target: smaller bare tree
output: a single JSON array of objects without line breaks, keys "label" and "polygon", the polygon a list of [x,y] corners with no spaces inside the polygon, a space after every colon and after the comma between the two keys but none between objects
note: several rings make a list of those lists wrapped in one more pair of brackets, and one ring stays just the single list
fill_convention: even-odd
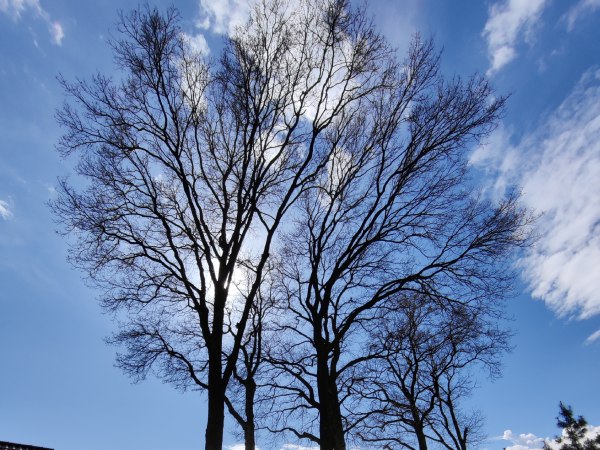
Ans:
[{"label": "smaller bare tree", "polygon": [[[246,450],[254,450],[256,446],[257,425],[256,420],[256,398],[260,373],[264,365],[264,353],[269,344],[264,342],[266,334],[265,330],[269,330],[272,313],[277,298],[273,291],[273,286],[271,274],[274,262],[270,262],[267,267],[263,281],[250,312],[249,321],[245,335],[241,345],[239,361],[233,374],[233,379],[225,399],[226,405],[229,412],[241,428]],[[236,319],[241,313],[234,303],[230,309],[228,315],[228,324],[229,328],[235,328]],[[248,275],[239,290],[242,297],[247,290],[247,285],[251,283],[254,275]],[[246,272],[252,272],[254,266],[250,263],[246,268]],[[230,329],[231,335],[235,336],[233,329]]]},{"label": "smaller bare tree", "polygon": [[499,375],[499,358],[508,348],[508,332],[497,327],[501,312],[497,306],[478,302],[456,303],[423,294],[395,297],[382,311],[380,326],[372,331],[373,344],[381,356],[370,361],[366,368],[360,395],[370,403],[370,411],[362,426],[360,435],[365,441],[385,444],[386,448],[408,448],[414,450],[427,450],[429,443],[436,443],[449,450],[464,450],[481,439],[480,431],[482,419],[478,413],[464,414],[460,406],[461,400],[468,396],[475,386],[469,375],[473,375],[473,369],[485,367],[491,376]]}]

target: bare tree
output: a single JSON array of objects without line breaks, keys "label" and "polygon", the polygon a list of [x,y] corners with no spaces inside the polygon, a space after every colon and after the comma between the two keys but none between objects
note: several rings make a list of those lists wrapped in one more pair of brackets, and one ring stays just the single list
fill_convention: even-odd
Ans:
[{"label": "bare tree", "polygon": [[236,420],[243,432],[243,437],[246,450],[255,450],[256,444],[255,399],[257,386],[256,377],[262,362],[262,340],[263,334],[262,329],[265,320],[262,306],[254,307],[253,305],[248,333],[242,343],[240,359],[238,366],[233,374],[234,380],[225,399],[228,410],[232,416]]},{"label": "bare tree", "polygon": [[492,129],[505,101],[494,96],[485,78],[445,81],[438,74],[438,58],[431,43],[416,39],[403,65],[389,65],[387,81],[370,95],[359,100],[350,114],[341,114],[323,135],[330,150],[325,172],[319,174],[316,187],[303,193],[296,207],[296,227],[282,237],[283,242],[280,290],[289,317],[280,324],[281,345],[267,355],[274,380],[269,394],[279,414],[272,414],[269,429],[313,441],[323,449],[346,449],[346,443],[371,414],[356,396],[361,364],[379,356],[380,350],[368,351],[369,331],[382,320],[381,309],[393,299],[410,293],[426,295],[448,305],[492,304],[504,296],[513,276],[504,263],[510,252],[526,243],[527,214],[519,207],[517,196],[510,196],[495,205],[479,197],[468,180],[465,153],[469,143],[478,141]]},{"label": "bare tree", "polygon": [[[147,7],[122,17],[118,29],[120,38],[112,44],[120,75],[116,80],[98,73],[89,81],[62,82],[70,100],[58,114],[58,120],[66,131],[58,146],[63,155],[79,154],[78,174],[88,181],[84,186],[61,180],[59,198],[52,205],[65,231],[74,237],[70,260],[102,288],[101,300],[106,309],[115,313],[122,327],[112,340],[125,349],[118,357],[118,364],[136,379],[142,379],[151,371],[180,387],[205,390],[209,398],[205,448],[222,448],[226,394],[245,344],[253,345],[249,325],[268,261],[276,252],[276,233],[290,216],[294,203],[323,178],[337,148],[330,139],[336,134],[347,135],[344,124],[367,109],[394,105],[381,101],[391,94],[396,100],[409,91],[413,99],[423,86],[411,87],[420,81],[408,73],[403,90],[396,92],[398,68],[389,49],[362,15],[352,12],[342,0],[299,0],[292,9],[287,2],[266,0],[258,3],[246,25],[226,41],[222,56],[214,65],[188,47],[179,27],[177,13],[170,9],[165,15]],[[380,122],[382,136],[372,143],[381,148],[405,110],[392,109],[390,126]],[[252,279],[241,295],[236,287],[238,273],[251,266]],[[494,117],[497,106],[492,106],[483,123]],[[386,152],[380,162],[398,158]]]},{"label": "bare tree", "polygon": [[[256,446],[256,398],[260,374],[264,361],[263,354],[268,345],[263,342],[270,327],[270,323],[273,319],[271,313],[275,306],[276,296],[272,293],[273,287],[272,279],[269,275],[272,271],[273,262],[269,261],[269,268],[265,273],[261,286],[251,309],[246,335],[242,342],[238,364],[233,375],[233,382],[225,399],[228,410],[241,428],[246,450],[254,450]],[[231,311],[228,323],[235,325],[235,316],[240,312]],[[246,281],[251,284],[253,277],[249,276]]]},{"label": "bare tree", "polygon": [[499,374],[499,358],[508,348],[508,333],[497,325],[501,314],[500,306],[477,303],[449,303],[421,295],[398,297],[383,312],[385,317],[371,334],[374,347],[380,349],[378,358],[370,361],[366,368],[359,395],[368,402],[369,412],[361,430],[361,436],[365,441],[383,443],[389,448],[403,448],[426,450],[431,442],[451,450],[464,450],[480,440],[481,417],[478,413],[464,414],[460,407],[461,400],[469,396],[474,386],[471,377],[476,369],[487,368],[491,377]]}]

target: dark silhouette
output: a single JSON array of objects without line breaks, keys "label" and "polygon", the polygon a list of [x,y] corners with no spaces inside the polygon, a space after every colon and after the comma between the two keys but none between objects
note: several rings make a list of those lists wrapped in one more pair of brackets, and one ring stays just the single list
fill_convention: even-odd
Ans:
[{"label": "dark silhouette", "polygon": [[[438,71],[438,57],[431,43],[416,37],[406,61],[399,63],[395,52],[374,30],[365,13],[340,0],[303,0],[293,9],[285,2],[266,0],[257,4],[249,21],[226,40],[223,52],[215,62],[193,51],[182,34],[174,8],[162,14],[148,6],[121,17],[118,40],[111,42],[120,74],[116,80],[98,73],[88,81],[61,81],[69,98],[57,117],[65,132],[58,146],[63,155],[79,155],[78,173],[85,183],[59,182],[59,197],[52,205],[65,231],[74,238],[69,258],[100,288],[103,307],[114,314],[121,328],[110,341],[122,347],[117,364],[138,381],[151,372],[180,388],[205,390],[209,399],[205,449],[222,449],[225,409],[229,410],[243,428],[248,448],[254,448],[257,377],[265,360],[275,381],[262,389],[260,404],[272,403],[273,417],[300,418],[292,425],[277,421],[266,426],[273,430],[287,430],[318,443],[322,449],[344,449],[346,440],[365,419],[364,410],[352,411],[358,374],[363,363],[374,357],[363,342],[395,297],[406,292],[424,293],[449,303],[492,302],[503,294],[511,275],[501,264],[509,251],[525,243],[528,218],[512,195],[495,205],[479,199],[466,178],[465,148],[491,132],[505,101],[494,96],[485,78],[443,80]],[[265,300],[276,313],[265,328]],[[268,297],[263,287],[274,286]]]},{"label": "dark silhouette", "polygon": [[[591,438],[585,438],[588,431],[588,424],[585,418],[582,416],[575,417],[572,407],[566,405],[561,401],[559,404],[559,414],[557,417],[557,427],[563,430],[561,435],[555,438],[555,442],[560,444],[559,450],[600,450],[600,433]],[[547,442],[544,446],[544,450],[550,450],[551,448]]]},{"label": "dark silhouette", "polygon": [[49,448],[30,445],[15,443],[3,441],[0,441],[0,450],[54,450]]},{"label": "dark silhouette", "polygon": [[[264,365],[264,351],[268,344],[264,343],[265,330],[269,329],[273,318],[271,313],[274,307],[275,297],[272,290],[273,289],[271,273],[271,268],[266,273],[256,299],[252,307],[247,331],[242,344],[238,366],[234,372],[232,385],[225,400],[229,412],[241,427],[242,431],[241,436],[243,437],[246,450],[254,450],[256,446],[256,397],[259,386],[260,372]],[[273,265],[271,260],[269,267]]]},{"label": "dark silhouette", "polygon": [[[466,171],[465,146],[490,132],[503,106],[503,98],[494,98],[486,81],[480,77],[446,82],[438,73],[438,57],[431,43],[417,37],[403,66],[387,63],[386,80],[378,83],[377,95],[367,97],[356,106],[356,111],[333,122],[324,138],[332,150],[325,173],[319,178],[317,188],[305,191],[297,204],[296,227],[282,234],[283,245],[280,269],[281,321],[277,334],[282,344],[269,350],[267,357],[273,381],[264,398],[271,398],[269,430],[276,432],[291,432],[295,437],[312,441],[324,449],[342,449],[372,413],[357,393],[364,363],[381,357],[382,349],[370,346],[369,333],[388,319],[382,310],[394,311],[397,298],[423,295],[436,301],[439,308],[454,305],[491,312],[508,292],[514,274],[506,264],[511,251],[527,244],[528,215],[519,207],[517,196],[511,195],[495,205],[481,198],[470,187]],[[437,417],[443,422],[454,400],[445,384],[437,384]],[[445,432],[460,433],[459,440],[465,441],[465,429],[456,429],[449,421]],[[458,380],[449,370],[443,374]],[[460,390],[450,382],[452,393]],[[447,438],[435,437],[441,444]],[[456,334],[463,324],[456,324]]]},{"label": "dark silhouette", "polygon": [[499,374],[499,358],[508,348],[508,333],[498,328],[499,305],[474,302],[466,303],[453,303],[419,294],[398,297],[383,313],[387,318],[380,321],[381,326],[372,332],[374,349],[378,349],[378,356],[367,364],[359,394],[367,401],[368,411],[360,435],[365,441],[378,443],[389,448],[403,448],[426,450],[431,443],[453,450],[465,450],[481,440],[481,417],[477,412],[466,414],[460,408],[461,400],[468,396],[474,387],[470,377],[475,366],[489,369],[491,376]]}]

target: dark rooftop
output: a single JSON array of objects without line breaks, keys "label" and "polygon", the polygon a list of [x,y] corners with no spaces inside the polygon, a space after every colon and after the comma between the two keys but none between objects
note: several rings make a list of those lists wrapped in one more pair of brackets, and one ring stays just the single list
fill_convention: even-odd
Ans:
[{"label": "dark rooftop", "polygon": [[0,441],[0,450],[54,450],[49,448],[30,445],[21,444],[15,443],[10,442]]}]

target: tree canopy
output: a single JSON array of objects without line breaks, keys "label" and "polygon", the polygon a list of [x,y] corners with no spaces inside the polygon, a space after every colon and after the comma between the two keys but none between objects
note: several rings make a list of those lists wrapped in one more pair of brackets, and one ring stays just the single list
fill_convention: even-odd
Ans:
[{"label": "tree canopy", "polygon": [[[407,366],[405,351],[424,351],[429,365],[445,365],[434,381],[426,380],[438,425],[429,437],[438,443],[466,441],[467,428],[450,423],[461,383],[453,371],[471,361],[494,360],[503,346],[486,345],[514,276],[507,261],[513,251],[527,244],[528,215],[513,193],[495,203],[479,194],[468,174],[467,152],[494,128],[505,103],[482,76],[446,79],[439,72],[439,56],[432,42],[416,36],[404,60],[374,29],[364,12],[340,0],[263,1],[256,3],[248,21],[225,40],[224,50],[216,61],[194,51],[182,33],[175,8],[162,13],[147,6],[122,16],[113,49],[120,76],[115,79],[100,73],[86,80],[61,80],[69,98],[57,116],[65,132],[58,146],[63,155],[78,155],[77,173],[87,181],[84,186],[61,179],[58,199],[52,205],[65,231],[73,236],[70,260],[101,288],[101,304],[116,316],[120,329],[111,340],[122,348],[116,360],[122,369],[139,381],[151,372],[183,389],[199,389],[208,395],[205,449],[222,449],[225,410],[243,427],[247,448],[254,448],[255,405],[259,405],[260,428],[315,442],[325,449],[345,449],[347,440],[360,437],[373,416],[372,399],[364,397],[365,370],[385,364]],[[414,343],[413,334],[429,333],[436,350]],[[400,319],[403,314],[416,319],[420,310],[435,327]]]}]

